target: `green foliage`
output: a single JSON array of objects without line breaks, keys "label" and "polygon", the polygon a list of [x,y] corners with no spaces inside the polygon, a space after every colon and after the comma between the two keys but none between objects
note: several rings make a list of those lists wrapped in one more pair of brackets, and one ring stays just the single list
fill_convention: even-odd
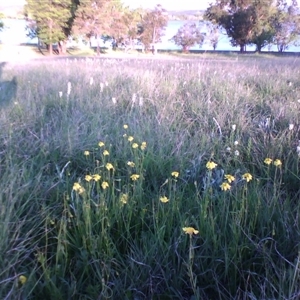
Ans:
[{"label": "green foliage", "polygon": [[288,44],[295,40],[299,32],[298,27],[299,22],[296,16],[298,14],[297,3],[293,2],[289,7],[285,1],[278,1],[276,6],[272,0],[264,1],[259,0],[255,1],[236,1],[218,0],[215,4],[211,4],[207,10],[205,17],[209,20],[224,28],[231,39],[232,46],[240,46],[240,51],[243,52],[247,44],[255,44],[258,52],[267,45],[273,42],[283,46],[278,49],[284,50]]},{"label": "green foliage", "polygon": [[33,0],[27,0],[26,11],[28,15],[31,19],[35,21],[37,30],[37,35],[41,41],[48,45],[49,47],[50,54],[52,54],[52,44],[64,41],[67,37],[66,35],[69,21],[72,17],[72,13],[71,9],[73,4],[72,0],[53,1]]},{"label": "green foliage", "polygon": [[277,6],[278,10],[274,15],[271,23],[275,31],[274,38],[274,44],[277,45],[279,53],[287,49],[290,44],[295,43],[299,36],[300,28],[300,19],[299,10],[297,6],[297,3],[293,2],[290,6],[284,1],[278,1]]},{"label": "green foliage", "polygon": [[220,32],[220,30],[219,26],[210,22],[201,22],[205,24],[206,29],[205,40],[208,40],[209,44],[213,47],[214,50],[216,50],[218,44]]},{"label": "green foliage", "polygon": [[5,18],[3,17],[5,16],[1,13],[0,12],[0,31],[2,31],[4,27],[4,24],[2,20],[1,19]]},{"label": "green foliage", "polygon": [[142,20],[139,25],[139,29],[140,39],[146,48],[150,48],[150,44],[155,44],[159,42],[167,25],[168,19],[165,9],[163,9],[161,5],[157,5],[154,10],[149,11],[145,13],[146,14],[142,16]]},{"label": "green foliage", "polygon": [[292,57],[239,57],[238,61],[229,56],[215,56],[210,60],[139,60],[103,59],[49,60],[11,66],[1,65],[0,122],[0,267],[1,299],[198,299],[297,299],[299,292],[299,237],[300,233],[299,178],[299,101],[300,95],[299,62]]},{"label": "green foliage", "polygon": [[104,35],[113,36],[118,36],[122,35],[123,29],[123,25],[120,18],[121,18],[120,14],[122,7],[119,1],[104,0],[99,0],[95,1],[91,0],[84,0],[79,2],[80,3],[75,14],[75,18],[73,32],[75,34],[80,34],[85,36],[88,38],[94,37],[98,40],[97,47],[97,54],[101,54],[100,53],[99,39]]},{"label": "green foliage", "polygon": [[204,34],[201,33],[201,28],[197,27],[198,26],[194,23],[185,23],[182,27],[181,26],[175,36],[172,37],[172,39],[175,43],[177,45],[182,47],[183,48],[183,52],[187,52],[189,48],[197,44],[201,47],[204,41]]}]

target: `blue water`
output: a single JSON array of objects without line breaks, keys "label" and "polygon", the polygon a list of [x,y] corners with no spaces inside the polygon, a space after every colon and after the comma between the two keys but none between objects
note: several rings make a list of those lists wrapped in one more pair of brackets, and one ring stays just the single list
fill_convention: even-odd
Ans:
[{"label": "blue water", "polygon": [[[33,44],[37,44],[37,39],[31,39],[26,35],[27,33],[25,29],[26,25],[26,20],[18,20],[8,19],[4,20],[5,28],[0,34],[0,40],[2,43],[15,44],[15,45],[25,43]],[[157,44],[157,49],[168,50],[176,50],[181,49],[170,40],[177,32],[180,27],[186,22],[182,21],[175,21],[173,20],[168,22],[168,24],[161,42]],[[229,51],[238,51],[240,47],[235,47],[231,46],[228,36],[225,34],[220,34],[219,39],[218,45],[216,50]],[[212,46],[206,41],[201,48],[197,45],[191,48],[191,50],[213,50]],[[291,45],[287,51],[288,52],[300,52],[300,46]],[[269,48],[267,47],[263,48],[263,51],[277,51],[277,46],[273,46]],[[247,51],[251,51],[255,50],[255,46],[247,46]],[[92,41],[92,46],[96,46],[96,42]],[[101,41],[101,45],[104,45]]]}]

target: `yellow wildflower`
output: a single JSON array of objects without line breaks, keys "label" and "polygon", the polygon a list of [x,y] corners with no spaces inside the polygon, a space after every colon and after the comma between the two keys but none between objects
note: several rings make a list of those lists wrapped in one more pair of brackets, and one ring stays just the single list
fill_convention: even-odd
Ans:
[{"label": "yellow wildflower", "polygon": [[77,182],[75,182],[73,186],[73,190],[76,191],[78,191],[81,187],[81,185]]},{"label": "yellow wildflower", "polygon": [[90,175],[86,175],[85,178],[85,180],[89,182],[90,181],[94,178]]},{"label": "yellow wildflower", "polygon": [[133,136],[129,136],[128,139],[129,142],[131,142],[135,139],[134,138]]},{"label": "yellow wildflower", "polygon": [[274,165],[277,167],[280,167],[282,164],[281,160],[277,159],[274,161]]},{"label": "yellow wildflower", "polygon": [[139,147],[140,146],[136,143],[133,143],[132,146],[133,149],[135,149]]},{"label": "yellow wildflower", "polygon": [[97,182],[98,181],[102,178],[101,177],[99,174],[95,174],[91,177],[93,177],[93,180]]},{"label": "yellow wildflower", "polygon": [[121,194],[120,197],[120,202],[124,204],[127,204],[128,200],[128,194]]},{"label": "yellow wildflower", "polygon": [[162,203],[166,203],[170,200],[165,196],[161,197],[160,196],[160,200]]},{"label": "yellow wildflower", "polygon": [[128,125],[126,124],[124,124],[123,127],[124,129],[128,129]]},{"label": "yellow wildflower", "polygon": [[78,191],[78,192],[80,195],[84,193],[85,191],[85,189],[84,188],[80,186],[79,190]]},{"label": "yellow wildflower", "polygon": [[90,154],[90,152],[86,150],[85,152],[84,150],[84,155],[87,156],[91,155]]},{"label": "yellow wildflower", "polygon": [[146,142],[142,142],[141,147],[140,145],[141,150],[145,150],[147,146],[147,143]]},{"label": "yellow wildflower", "polygon": [[185,227],[183,228],[182,228],[185,233],[190,235],[191,237],[193,234],[197,234],[200,232],[192,227]]},{"label": "yellow wildflower", "polygon": [[127,165],[131,167],[135,167],[135,163],[131,161],[129,161],[128,160]]},{"label": "yellow wildflower", "polygon": [[270,158],[266,158],[264,161],[265,164],[270,165],[272,163],[272,159]]},{"label": "yellow wildflower", "polygon": [[103,189],[105,189],[109,187],[109,186],[108,182],[104,181],[103,181],[101,185]]},{"label": "yellow wildflower", "polygon": [[99,148],[100,147],[106,146],[105,145],[105,143],[101,141],[98,143]]},{"label": "yellow wildflower", "polygon": [[248,182],[252,180],[252,175],[250,173],[246,173],[242,175],[242,178]]},{"label": "yellow wildflower", "polygon": [[104,156],[108,156],[109,154],[110,153],[106,150],[104,150],[103,153]]},{"label": "yellow wildflower", "polygon": [[19,278],[19,282],[22,286],[23,285],[27,282],[27,277],[23,275],[20,275]]},{"label": "yellow wildflower", "polygon": [[175,171],[174,170],[171,174],[171,176],[172,176],[176,178],[178,178],[179,174],[179,172]]},{"label": "yellow wildflower", "polygon": [[207,161],[206,167],[209,171],[210,170],[214,169],[217,165],[217,164],[211,161],[209,161],[208,163]]},{"label": "yellow wildflower", "polygon": [[134,181],[135,181],[139,179],[140,175],[136,174],[133,174],[129,177]]},{"label": "yellow wildflower", "polygon": [[225,178],[228,182],[229,183],[233,182],[235,179],[235,177],[229,174],[228,174],[224,176]]},{"label": "yellow wildflower", "polygon": [[227,182],[223,182],[221,186],[220,186],[223,191],[225,191],[230,190],[231,187],[229,183]]},{"label": "yellow wildflower", "polygon": [[114,170],[114,168],[112,164],[111,163],[107,163],[106,165],[106,169],[109,170]]}]

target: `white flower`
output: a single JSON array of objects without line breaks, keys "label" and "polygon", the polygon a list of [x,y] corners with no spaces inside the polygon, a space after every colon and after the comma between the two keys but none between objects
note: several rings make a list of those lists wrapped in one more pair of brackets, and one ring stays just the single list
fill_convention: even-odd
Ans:
[{"label": "white flower", "polygon": [[94,81],[92,76],[90,79],[90,85],[93,85]]},{"label": "white flower", "polygon": [[227,152],[231,152],[231,148],[229,147],[227,147],[226,150]]},{"label": "white flower", "polygon": [[235,141],[234,144],[236,146],[240,143],[237,141]]},{"label": "white flower", "polygon": [[63,92],[61,91],[59,91],[59,97],[61,98],[63,94]]},{"label": "white flower", "polygon": [[143,106],[143,98],[141,96],[139,99],[139,105],[140,107]]},{"label": "white flower", "polygon": [[239,156],[240,154],[238,150],[235,150],[234,154],[235,156]]},{"label": "white flower", "polygon": [[132,103],[134,104],[136,101],[136,96],[135,92],[132,96]]},{"label": "white flower", "polygon": [[112,99],[113,104],[116,104],[116,98],[114,96]]},{"label": "white flower", "polygon": [[233,124],[232,126],[232,130],[235,131],[236,129],[236,124]]},{"label": "white flower", "polygon": [[101,81],[100,84],[100,92],[103,92],[104,85]]},{"label": "white flower", "polygon": [[289,130],[293,130],[294,128],[294,124],[289,124]]},{"label": "white flower", "polygon": [[67,95],[69,96],[71,92],[71,82],[68,82],[67,87]]}]

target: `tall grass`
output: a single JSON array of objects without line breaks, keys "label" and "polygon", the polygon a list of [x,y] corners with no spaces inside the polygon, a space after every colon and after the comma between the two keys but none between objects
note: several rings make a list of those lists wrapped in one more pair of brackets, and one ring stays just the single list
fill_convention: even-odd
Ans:
[{"label": "tall grass", "polygon": [[[239,60],[221,59],[164,61],[160,60],[92,59],[45,61],[37,61],[24,65],[2,65],[1,87],[0,132],[0,299],[280,299],[296,299],[300,297],[299,154],[300,62],[295,58],[245,58]],[[270,157],[269,164],[263,162]]]}]

